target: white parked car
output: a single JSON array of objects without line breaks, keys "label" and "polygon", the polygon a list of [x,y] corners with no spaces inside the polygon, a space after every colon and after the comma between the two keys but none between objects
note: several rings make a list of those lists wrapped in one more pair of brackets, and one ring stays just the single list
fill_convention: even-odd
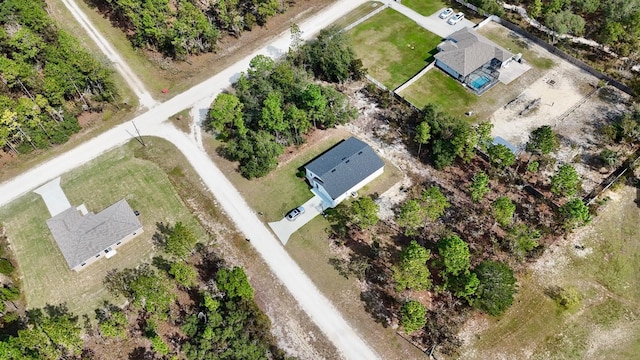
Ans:
[{"label": "white parked car", "polygon": [[299,216],[305,212],[304,208],[302,206],[292,210],[285,215],[286,219],[290,221],[293,221]]},{"label": "white parked car", "polygon": [[464,19],[464,15],[462,12],[458,12],[450,18],[448,19],[447,23],[451,25],[454,25]]},{"label": "white parked car", "polygon": [[446,9],[442,11],[439,15],[439,18],[444,19],[448,18],[450,16],[454,13],[454,10],[451,8],[446,8]]}]

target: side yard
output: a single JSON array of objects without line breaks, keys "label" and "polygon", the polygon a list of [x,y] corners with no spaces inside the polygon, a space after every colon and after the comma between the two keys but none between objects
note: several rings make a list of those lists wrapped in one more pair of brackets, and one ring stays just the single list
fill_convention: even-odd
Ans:
[{"label": "side yard", "polygon": [[356,54],[362,61],[369,74],[389,88],[394,89],[412,77],[433,60],[433,56],[436,52],[436,46],[442,41],[440,37],[430,32],[395,10],[386,9],[349,31]]}]

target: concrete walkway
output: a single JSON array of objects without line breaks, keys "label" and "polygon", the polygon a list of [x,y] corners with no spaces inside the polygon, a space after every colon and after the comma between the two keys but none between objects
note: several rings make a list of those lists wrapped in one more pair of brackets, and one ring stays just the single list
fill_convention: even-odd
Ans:
[{"label": "concrete walkway", "polygon": [[285,246],[290,236],[299,229],[318,215],[322,213],[325,207],[323,207],[323,200],[318,196],[316,195],[301,206],[305,209],[305,212],[297,217],[294,221],[290,221],[285,218],[276,222],[270,222],[269,225],[273,231],[282,243]]}]

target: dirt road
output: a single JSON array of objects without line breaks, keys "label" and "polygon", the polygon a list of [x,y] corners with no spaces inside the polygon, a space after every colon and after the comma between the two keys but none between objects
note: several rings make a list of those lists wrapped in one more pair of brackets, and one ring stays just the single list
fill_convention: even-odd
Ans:
[{"label": "dirt road", "polygon": [[[205,104],[226,88],[248,67],[250,59],[259,54],[277,56],[286,53],[290,40],[290,34],[286,32],[262,48],[214,76],[166,102],[156,106],[133,120],[143,135],[159,136],[175,144],[202,178],[223,208],[260,254],[271,270],[288,289],[302,308],[317,325],[343,356],[349,359],[375,359],[379,358],[346,321],[339,312],[317,288],[289,256],[278,241],[260,221],[238,192],[197,144],[197,140],[186,135],[166,121],[168,116],[189,108],[196,104]],[[135,132],[131,123],[124,123],[80,145],[0,185],[0,207],[32,190],[47,181],[63,174],[130,140]],[[341,0],[299,25],[307,39],[321,29],[366,1],[362,0]],[[73,1],[63,0],[65,4]]]},{"label": "dirt road", "polygon": [[69,10],[76,20],[85,30],[91,38],[112,63],[114,67],[121,75],[132,89],[138,98],[140,105],[150,109],[158,104],[147,90],[142,82],[135,73],[115,50],[111,45],[94,26],[78,6],[74,0],[61,0]]}]

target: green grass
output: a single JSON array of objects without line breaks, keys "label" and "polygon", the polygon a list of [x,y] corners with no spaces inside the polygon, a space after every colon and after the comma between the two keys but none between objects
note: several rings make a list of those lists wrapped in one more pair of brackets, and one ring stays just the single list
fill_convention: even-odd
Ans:
[{"label": "green grass", "polygon": [[375,1],[370,1],[361,5],[347,14],[343,16],[330,25],[335,26],[341,29],[343,29],[349,25],[360,19],[365,16],[374,11],[379,7],[383,5],[381,2]]},{"label": "green grass", "polygon": [[101,282],[109,269],[131,267],[151,259],[155,254],[151,240],[158,221],[171,222],[182,221],[193,226],[199,236],[203,236],[204,232],[183,205],[166,175],[156,164],[133,157],[133,151],[140,146],[133,142],[123,147],[112,151],[62,177],[62,187],[73,206],[85,203],[89,211],[98,212],[122,198],[126,198],[130,205],[141,212],[140,218],[145,232],[121,247],[113,258],[99,260],[78,273],[72,272],[68,267],[45,223],[50,216],[41,197],[32,192],[0,209],[0,221],[5,225],[9,239],[18,261],[23,291],[29,308],[37,308],[49,304],[66,303],[70,310],[78,314],[91,313],[95,307],[105,299],[113,300]]},{"label": "green grass", "polygon": [[349,31],[356,54],[362,61],[369,74],[389,88],[394,89],[412,77],[433,60],[433,56],[436,52],[436,47],[442,39],[438,36],[426,30],[408,18],[392,9],[386,9],[378,14],[357,26]]},{"label": "green grass", "polygon": [[[614,195],[617,200],[610,202],[607,207],[595,220],[590,231],[577,241],[587,249],[581,256],[576,252],[571,241],[554,250],[558,257],[567,259],[566,264],[558,263],[551,265],[558,272],[550,279],[542,279],[530,274],[519,278],[519,293],[512,308],[499,319],[489,319],[489,327],[480,333],[463,349],[465,357],[478,359],[491,358],[576,359],[584,358],[597,359],[633,359],[640,350],[640,294],[638,278],[640,266],[640,229],[637,225],[640,220],[640,213],[635,202],[636,188],[625,187]],[[554,285],[575,287],[581,295],[581,307],[575,312],[562,311],[544,292],[545,287]]]},{"label": "green grass", "polygon": [[523,57],[527,62],[529,64],[541,70],[548,70],[555,66],[554,61],[535,52],[530,49],[530,45],[524,40],[506,28],[498,25],[493,26],[486,26],[480,29],[478,32],[490,40],[508,50],[513,54],[522,53]]},{"label": "green grass", "polygon": [[460,117],[481,99],[463,86],[460,83],[437,68],[433,68],[414,83],[403,91],[401,95],[417,107],[421,109],[427,104],[432,103],[440,106],[446,113]]},{"label": "green grass", "polygon": [[401,4],[408,7],[425,16],[429,16],[433,14],[437,11],[448,6],[445,2],[438,0],[403,0]]}]

